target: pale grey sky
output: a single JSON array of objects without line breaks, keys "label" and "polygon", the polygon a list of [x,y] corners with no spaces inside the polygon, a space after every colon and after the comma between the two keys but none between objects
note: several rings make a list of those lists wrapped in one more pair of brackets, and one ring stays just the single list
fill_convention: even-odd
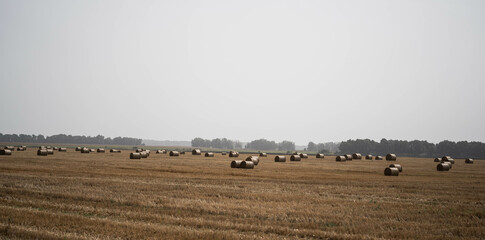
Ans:
[{"label": "pale grey sky", "polygon": [[452,140],[485,141],[485,102],[482,97],[485,86],[485,1],[447,0],[363,1],[140,1],[67,1],[63,0],[51,1],[0,0],[0,83],[0,133],[103,135],[109,137],[123,136],[152,139],[190,140],[195,137],[210,138],[224,137],[246,141],[262,138],[279,141],[287,139],[302,144],[362,138],[441,141],[445,139]]}]

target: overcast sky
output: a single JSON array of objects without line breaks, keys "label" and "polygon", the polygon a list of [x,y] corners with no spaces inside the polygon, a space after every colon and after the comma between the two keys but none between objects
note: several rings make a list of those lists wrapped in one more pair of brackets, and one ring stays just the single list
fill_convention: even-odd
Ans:
[{"label": "overcast sky", "polygon": [[190,140],[196,137],[211,139],[224,137],[244,141],[264,138],[277,141],[290,140],[298,143],[338,141],[360,138],[440,141],[445,139],[452,140],[485,141],[485,1],[456,0],[354,1],[196,1],[87,1],[48,1],[0,0],[0,133],[51,134],[122,136],[150,139]]}]

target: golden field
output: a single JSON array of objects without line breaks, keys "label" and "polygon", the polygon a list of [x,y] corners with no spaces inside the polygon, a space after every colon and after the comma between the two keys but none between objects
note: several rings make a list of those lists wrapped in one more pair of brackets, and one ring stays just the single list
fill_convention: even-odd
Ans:
[{"label": "golden field", "polygon": [[[319,160],[312,156],[297,162],[275,163],[273,154],[263,158],[255,169],[232,169],[229,164],[234,158],[218,154],[213,158],[188,154],[174,157],[153,152],[148,159],[129,160],[129,150],[121,153],[96,153],[82,154],[71,149],[66,153],[58,152],[48,156],[37,156],[35,148],[22,152],[14,151],[11,156],[0,156],[0,239],[485,239],[485,164],[478,160],[473,164],[465,164],[463,159],[457,159],[450,172],[438,172],[432,158],[398,158],[397,162],[358,160],[337,163],[332,155]],[[403,165],[403,172],[397,177],[383,176],[384,168],[393,162]],[[248,155],[241,155],[238,159],[245,159]]]}]

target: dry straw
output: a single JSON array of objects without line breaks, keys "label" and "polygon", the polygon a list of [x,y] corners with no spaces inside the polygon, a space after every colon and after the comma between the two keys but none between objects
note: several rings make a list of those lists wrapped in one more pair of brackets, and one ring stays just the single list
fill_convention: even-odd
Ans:
[{"label": "dry straw", "polygon": [[178,156],[181,154],[177,151],[170,151],[169,156]]},{"label": "dry straw", "polygon": [[336,161],[341,162],[345,162],[347,160],[345,156],[337,156],[336,159]]},{"label": "dry straw", "polygon": [[399,174],[399,169],[397,168],[389,167],[385,169],[384,172],[385,176],[398,176]]},{"label": "dry straw", "polygon": [[396,154],[390,154],[390,153],[386,155],[386,160],[389,161],[396,161],[397,159],[397,158]]},{"label": "dry straw", "polygon": [[275,157],[274,161],[277,162],[286,162],[286,156],[280,156],[282,155],[279,156],[275,156]]},{"label": "dry straw", "polygon": [[205,157],[214,157],[214,153],[212,152],[206,152],[205,155]]},{"label": "dry straw", "polygon": [[360,160],[362,159],[362,155],[359,153],[356,153],[352,154],[352,159],[359,160]]},{"label": "dry straw", "polygon": [[8,149],[1,149],[0,151],[0,155],[12,155],[12,151]]},{"label": "dry straw", "polygon": [[259,157],[257,156],[251,156],[247,157],[245,161],[251,161],[255,164],[253,165],[258,165],[259,163]]},{"label": "dry straw", "polygon": [[254,162],[250,161],[242,161],[240,165],[240,168],[249,169],[253,169],[255,165]]},{"label": "dry straw", "polygon": [[399,164],[392,164],[388,167],[392,168],[396,168],[400,171],[398,172],[402,172],[402,166]]}]

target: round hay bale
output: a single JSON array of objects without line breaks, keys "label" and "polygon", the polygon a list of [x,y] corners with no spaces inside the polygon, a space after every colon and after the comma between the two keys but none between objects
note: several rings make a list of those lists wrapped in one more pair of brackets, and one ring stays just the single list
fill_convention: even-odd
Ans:
[{"label": "round hay bale", "polygon": [[135,152],[139,153],[145,151],[143,149],[139,148],[135,150],[137,151]]},{"label": "round hay bale", "polygon": [[90,151],[90,149],[86,148],[82,148],[81,151],[81,153],[89,153]]},{"label": "round hay bale", "polygon": [[400,171],[398,172],[402,172],[402,166],[399,164],[392,164],[388,166],[391,168],[396,168]]},{"label": "round hay bale", "polygon": [[67,148],[63,147],[61,147],[61,149],[60,147],[58,151],[61,152],[67,152]]},{"label": "round hay bale", "polygon": [[89,149],[90,152],[95,152],[97,151],[93,148]]},{"label": "round hay bale", "polygon": [[318,153],[317,155],[316,153],[316,158],[323,158],[326,156],[322,153]]},{"label": "round hay bale", "polygon": [[48,154],[47,149],[38,149],[37,154],[39,156],[47,156]]},{"label": "round hay bale", "polygon": [[345,156],[337,156],[336,159],[337,162],[345,162],[347,160]]},{"label": "round hay bale", "polygon": [[397,158],[396,154],[387,154],[386,156],[386,160],[389,161],[396,161],[397,159]]},{"label": "round hay bale", "polygon": [[365,159],[368,160],[372,160],[373,159],[373,155],[368,154],[368,155],[365,156]]},{"label": "round hay bale", "polygon": [[57,151],[59,148],[60,147],[53,147],[53,150]]},{"label": "round hay bale", "polygon": [[356,153],[352,154],[352,159],[359,160],[360,160],[362,159],[362,155],[359,153]]},{"label": "round hay bale", "polygon": [[201,150],[199,149],[193,149],[192,151],[192,155],[201,155]]},{"label": "round hay bale", "polygon": [[76,146],[75,151],[81,151],[82,148],[81,147],[77,147]]},{"label": "round hay bale", "polygon": [[169,156],[174,156],[172,157],[178,156],[181,154],[177,151],[170,151]]},{"label": "round hay bale", "polygon": [[302,159],[307,158],[308,158],[308,154],[302,153],[299,154],[299,155]]},{"label": "round hay bale", "polygon": [[97,151],[99,153],[105,153],[105,149],[103,148],[98,148]]},{"label": "round hay bale", "polygon": [[267,157],[267,153],[262,152],[258,155],[261,157]]},{"label": "round hay bale", "polygon": [[435,157],[434,162],[441,162],[441,159],[440,158],[436,158]]},{"label": "round hay bale", "polygon": [[8,149],[1,149],[0,151],[0,155],[12,155],[12,151]]},{"label": "round hay bale", "polygon": [[437,171],[449,171],[451,168],[451,164],[447,163],[448,162],[444,162],[437,165]]},{"label": "round hay bale", "polygon": [[448,164],[450,167],[451,170],[452,168],[452,163],[451,162],[441,161],[440,163]]},{"label": "round hay bale", "polygon": [[39,146],[38,150],[39,149],[47,149],[46,146]]},{"label": "round hay bale", "polygon": [[205,157],[214,157],[214,153],[212,152],[206,152],[205,155]]},{"label": "round hay bale", "polygon": [[383,157],[378,155],[378,156],[375,157],[375,160],[383,160]]},{"label": "round hay bale", "polygon": [[15,147],[13,146],[5,146],[4,149],[7,150],[14,151],[15,149]]},{"label": "round hay bale", "polygon": [[345,157],[347,161],[352,161],[352,159],[353,159],[351,154],[347,154],[343,156]]},{"label": "round hay bale", "polygon": [[301,161],[301,156],[299,155],[291,155],[290,160],[291,161]]},{"label": "round hay bale", "polygon": [[286,162],[286,156],[275,156],[275,157],[274,161],[277,162]]},{"label": "round hay bale", "polygon": [[131,153],[130,154],[130,159],[140,159],[142,158],[141,153],[137,152],[133,152]]},{"label": "round hay bale", "polygon": [[253,169],[255,165],[254,162],[250,161],[242,161],[240,165],[240,168],[249,169]]},{"label": "round hay bale", "polygon": [[141,151],[143,152],[139,152],[139,153],[141,157],[142,158],[146,158],[150,155],[145,151]]},{"label": "round hay bale", "polygon": [[221,155],[227,155],[227,153],[225,152],[221,152]]},{"label": "round hay bale", "polygon": [[20,146],[18,148],[17,146],[17,151],[25,151],[26,149]]},{"label": "round hay bale", "polygon": [[51,147],[50,149],[46,149],[48,154],[49,155],[53,155],[54,153],[54,151]]},{"label": "round hay bale", "polygon": [[166,153],[166,150],[158,150],[157,149],[156,154],[162,154]]},{"label": "round hay bale", "polygon": [[229,154],[229,157],[239,157],[239,152],[233,152],[232,150]]},{"label": "round hay bale", "polygon": [[473,159],[469,158],[467,158],[466,160],[465,158],[465,163],[468,164],[473,164]]},{"label": "round hay bale", "polygon": [[259,163],[259,157],[257,156],[251,156],[247,157],[245,161],[251,161],[255,164],[253,165],[258,165]]},{"label": "round hay bale", "polygon": [[389,167],[387,168],[386,168],[384,172],[385,176],[398,176],[399,174],[399,169],[397,168],[393,168]]},{"label": "round hay bale", "polygon": [[121,153],[121,150],[115,149],[110,149],[110,152],[113,153]]},{"label": "round hay bale", "polygon": [[241,163],[244,161],[240,160],[233,160],[231,163],[231,168],[239,168],[241,167]]},{"label": "round hay bale", "polygon": [[443,161],[444,161],[448,162],[450,159],[453,159],[449,156],[444,156],[440,159]]}]

